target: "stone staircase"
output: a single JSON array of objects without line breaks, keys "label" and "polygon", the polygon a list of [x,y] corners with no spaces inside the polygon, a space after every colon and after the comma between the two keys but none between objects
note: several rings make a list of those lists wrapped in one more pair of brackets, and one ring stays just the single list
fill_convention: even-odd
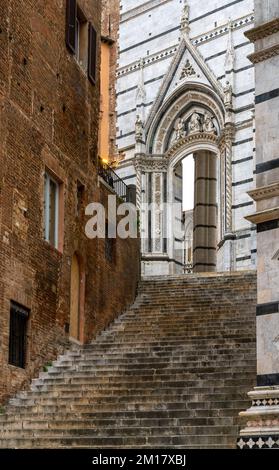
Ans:
[{"label": "stone staircase", "polygon": [[140,284],[138,297],[134,305],[116,321],[91,344],[81,347],[76,346],[58,359],[48,371],[32,382],[30,391],[20,393],[10,401],[4,414],[0,416],[0,448],[208,448],[235,448],[240,426],[239,412],[249,407],[247,392],[255,386],[256,374],[255,315],[256,303],[256,275],[251,271],[230,274],[162,277],[144,279]]}]

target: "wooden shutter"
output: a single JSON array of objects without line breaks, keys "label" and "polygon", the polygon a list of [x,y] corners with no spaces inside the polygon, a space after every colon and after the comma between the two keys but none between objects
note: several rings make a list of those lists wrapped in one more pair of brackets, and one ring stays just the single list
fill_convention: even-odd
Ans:
[{"label": "wooden shutter", "polygon": [[88,66],[88,76],[90,81],[94,84],[96,83],[96,78],[97,56],[97,33],[94,27],[90,22],[89,24],[89,37]]},{"label": "wooden shutter", "polygon": [[69,49],[72,53],[75,53],[76,49],[76,30],[77,8],[77,1],[75,0],[67,0],[66,17],[66,44]]}]

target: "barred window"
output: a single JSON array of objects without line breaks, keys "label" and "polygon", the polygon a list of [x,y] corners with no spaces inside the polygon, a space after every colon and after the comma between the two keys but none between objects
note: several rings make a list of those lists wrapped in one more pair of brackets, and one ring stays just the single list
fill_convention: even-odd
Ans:
[{"label": "barred window", "polygon": [[20,368],[25,368],[26,360],[27,333],[27,328],[29,315],[30,311],[27,309],[12,301],[10,308],[10,325],[9,348],[9,364],[13,365]]}]

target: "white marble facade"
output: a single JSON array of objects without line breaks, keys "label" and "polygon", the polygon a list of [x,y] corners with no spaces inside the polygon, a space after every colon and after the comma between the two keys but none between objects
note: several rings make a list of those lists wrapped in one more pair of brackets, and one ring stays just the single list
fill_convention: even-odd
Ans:
[{"label": "white marble facade", "polygon": [[[183,12],[185,8],[184,0],[122,0],[119,40],[119,65],[117,77],[117,106],[118,126],[117,141],[119,152],[125,154],[125,160],[121,163],[118,172],[127,184],[146,184],[142,181],[139,183],[134,162],[136,154],[143,154],[151,158],[157,153],[159,146],[146,148],[146,142],[136,136],[135,124],[139,115],[143,125],[149,121],[149,128],[152,127],[152,114],[158,102],[158,97],[169,74],[173,74],[163,97],[165,103],[185,77],[196,86],[200,83],[205,87],[211,87],[215,94],[219,96],[224,110],[226,109],[226,82],[230,82],[232,86],[232,105],[230,111],[223,116],[223,127],[228,118],[233,127],[234,134],[231,144],[231,178],[224,182],[224,173],[219,173],[220,199],[227,190],[232,198],[230,206],[231,214],[230,232],[233,236],[227,245],[221,243],[227,234],[218,232],[219,251],[218,270],[235,269],[255,269],[257,252],[255,226],[246,220],[246,216],[255,211],[254,203],[246,192],[254,187],[255,157],[254,118],[254,102],[255,96],[254,67],[246,57],[253,52],[254,45],[243,34],[254,26],[254,0],[189,0],[186,4],[186,12],[189,16],[183,33]],[[183,34],[186,34],[197,53],[196,59],[185,50],[174,68],[174,62],[178,56]],[[155,140],[160,138],[154,129]],[[215,133],[220,139],[221,130]],[[163,266],[161,273],[168,274]],[[215,125],[220,127],[216,120]]]}]

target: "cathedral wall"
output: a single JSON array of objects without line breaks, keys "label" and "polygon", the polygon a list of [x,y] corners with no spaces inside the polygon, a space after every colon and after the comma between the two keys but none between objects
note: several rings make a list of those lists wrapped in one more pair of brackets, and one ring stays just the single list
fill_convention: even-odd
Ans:
[{"label": "cathedral wall", "polygon": [[[253,119],[255,88],[253,64],[246,57],[253,52],[254,46],[243,34],[253,26],[254,18],[253,14],[254,6],[253,0],[244,0],[236,2],[228,2],[221,0],[210,2],[203,0],[198,2],[190,0],[190,38],[220,83],[224,86],[227,80],[225,66],[228,43],[228,22],[231,17],[233,27],[232,40],[234,48],[235,60],[233,67],[234,93],[234,112],[236,131],[232,159],[233,183],[233,229],[236,233],[237,240],[235,246],[236,265],[237,269],[255,268],[255,251],[254,228],[244,217],[253,212],[254,205],[246,192],[253,187],[254,181],[255,157],[254,126]],[[139,59],[144,59],[145,104],[145,114],[147,118],[169,67],[179,45],[181,12],[183,3],[178,0],[156,1],[140,1],[130,2],[122,1],[119,41],[119,65],[117,83],[118,148],[124,151],[127,160],[124,167],[120,169],[120,175],[125,177],[127,183],[135,181],[135,169],[126,165],[135,152],[135,140],[136,96],[140,73]],[[134,33],[140,30],[140,36]]]}]

